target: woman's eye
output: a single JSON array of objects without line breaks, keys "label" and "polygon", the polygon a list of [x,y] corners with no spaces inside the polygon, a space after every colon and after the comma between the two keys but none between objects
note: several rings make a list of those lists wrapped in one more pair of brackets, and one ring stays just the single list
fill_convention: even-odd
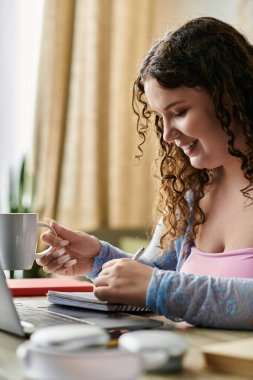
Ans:
[{"label": "woman's eye", "polygon": [[182,117],[186,114],[187,110],[181,110],[183,111],[174,112],[174,117]]}]

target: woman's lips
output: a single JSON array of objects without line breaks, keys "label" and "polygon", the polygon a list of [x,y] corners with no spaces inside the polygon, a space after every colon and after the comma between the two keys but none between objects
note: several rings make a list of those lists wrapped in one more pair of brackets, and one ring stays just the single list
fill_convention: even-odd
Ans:
[{"label": "woman's lips", "polygon": [[196,144],[198,140],[197,139],[187,144],[181,144],[176,142],[176,145],[181,148],[184,152],[186,154],[192,153],[191,152]]}]

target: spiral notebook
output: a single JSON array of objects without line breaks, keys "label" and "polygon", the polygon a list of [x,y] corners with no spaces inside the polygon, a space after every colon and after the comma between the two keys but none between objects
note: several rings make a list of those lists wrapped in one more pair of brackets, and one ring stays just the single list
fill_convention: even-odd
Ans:
[{"label": "spiral notebook", "polygon": [[125,304],[110,303],[106,301],[101,301],[95,296],[93,292],[64,292],[49,290],[47,295],[48,301],[54,304],[77,307],[87,309],[97,310],[101,311],[118,312],[141,312],[150,311],[148,308],[144,307],[124,305]]}]

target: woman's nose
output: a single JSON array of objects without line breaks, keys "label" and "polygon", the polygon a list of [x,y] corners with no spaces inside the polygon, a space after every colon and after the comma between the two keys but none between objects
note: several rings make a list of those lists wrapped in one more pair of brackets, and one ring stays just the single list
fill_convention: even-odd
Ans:
[{"label": "woman's nose", "polygon": [[171,127],[166,123],[164,123],[163,138],[164,141],[169,142],[170,142],[177,139],[179,137],[180,133],[181,132],[177,129],[173,127]]}]

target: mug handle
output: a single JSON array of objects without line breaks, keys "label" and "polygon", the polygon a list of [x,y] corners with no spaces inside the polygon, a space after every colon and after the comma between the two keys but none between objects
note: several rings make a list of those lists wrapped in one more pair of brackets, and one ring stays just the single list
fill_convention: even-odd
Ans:
[{"label": "mug handle", "polygon": [[[47,249],[39,253],[35,253],[35,259],[38,259],[42,258],[49,253],[54,249],[52,246],[49,246]],[[47,228],[57,236],[57,234],[54,228],[48,224],[40,222],[38,222],[38,227],[43,227]]]}]

